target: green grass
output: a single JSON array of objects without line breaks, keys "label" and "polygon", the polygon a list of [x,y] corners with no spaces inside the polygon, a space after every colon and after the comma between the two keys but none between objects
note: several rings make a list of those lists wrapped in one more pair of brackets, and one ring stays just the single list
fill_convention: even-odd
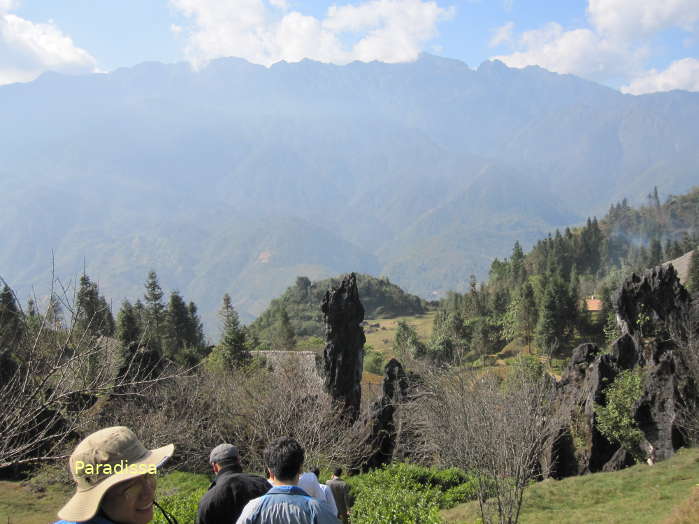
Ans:
[{"label": "green grass", "polygon": [[30,487],[19,482],[0,481],[0,524],[44,524],[57,520],[56,512],[68,500],[73,490],[62,484],[56,484],[39,490],[35,487]]},{"label": "green grass", "polygon": [[[584,523],[618,523],[651,524],[667,522],[684,522],[683,518],[688,518],[687,522],[699,522],[699,512],[696,504],[688,503],[689,499],[696,497],[695,487],[699,481],[699,449],[682,449],[671,459],[652,466],[640,464],[622,471],[610,473],[601,473],[569,478],[560,481],[548,480],[534,485],[527,489],[522,513],[519,523],[524,524],[549,524],[553,522],[564,524]],[[477,503],[472,502],[441,512],[448,523],[476,523],[479,516]],[[687,516],[688,511],[696,513]]]}]

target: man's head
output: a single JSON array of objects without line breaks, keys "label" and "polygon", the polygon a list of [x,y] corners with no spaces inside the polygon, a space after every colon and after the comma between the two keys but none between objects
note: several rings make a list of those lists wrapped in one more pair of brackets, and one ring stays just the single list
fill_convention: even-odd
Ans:
[{"label": "man's head", "polygon": [[342,475],[343,471],[341,467],[337,467],[334,471],[334,475],[335,477],[339,477]]},{"label": "man's head", "polygon": [[237,465],[239,464],[239,454],[237,449],[233,444],[224,443],[215,447],[210,454],[209,461],[215,473],[216,473],[226,466]]},{"label": "man's head", "polygon": [[269,471],[271,480],[275,480],[287,483],[295,483],[303,465],[304,459],[304,450],[296,440],[287,437],[283,437],[270,444],[263,452],[263,459],[266,467]]},{"label": "man's head", "polygon": [[320,476],[320,469],[317,467],[314,468],[310,470],[318,479]]}]

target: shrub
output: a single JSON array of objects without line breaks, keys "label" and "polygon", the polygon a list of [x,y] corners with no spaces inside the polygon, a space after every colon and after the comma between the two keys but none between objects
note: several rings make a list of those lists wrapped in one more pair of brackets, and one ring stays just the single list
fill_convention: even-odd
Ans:
[{"label": "shrub", "polygon": [[469,481],[456,486],[449,489],[443,494],[440,506],[444,509],[448,509],[458,505],[478,498],[478,480],[472,477]]},{"label": "shrub", "polygon": [[439,501],[442,493],[435,489],[416,491],[391,487],[382,487],[372,486],[361,491],[351,511],[353,524],[404,524],[411,523],[432,524],[440,524],[444,522],[439,515]]},{"label": "shrub", "polygon": [[352,509],[353,521],[362,523],[377,522],[412,523],[416,522],[425,523],[440,522],[438,515],[438,508],[450,508],[457,504],[476,499],[478,486],[476,478],[457,468],[443,470],[402,463],[395,463],[380,469],[347,479],[355,504]]},{"label": "shrub", "polygon": [[384,359],[382,354],[378,352],[374,351],[366,351],[364,359],[364,370],[371,373],[382,375],[383,371]]},{"label": "shrub", "polygon": [[[207,490],[206,488],[199,488],[193,491],[162,497],[158,502],[164,509],[175,517],[179,523],[192,523],[196,522],[198,503]],[[169,524],[160,511],[156,508],[154,512],[154,518],[152,522],[155,524]]]},{"label": "shrub", "polygon": [[634,417],[636,404],[643,394],[643,381],[640,371],[625,370],[620,373],[606,390],[606,406],[595,405],[595,412],[600,433],[612,442],[616,442],[630,453],[638,460],[643,458],[640,453],[639,446],[643,436]]}]

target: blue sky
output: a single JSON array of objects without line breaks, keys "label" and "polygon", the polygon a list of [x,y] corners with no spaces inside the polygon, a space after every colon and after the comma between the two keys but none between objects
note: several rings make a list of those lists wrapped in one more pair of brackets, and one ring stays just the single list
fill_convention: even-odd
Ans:
[{"label": "blue sky", "polygon": [[562,73],[572,73],[634,94],[675,89],[699,90],[699,0],[547,0],[359,0],[337,3],[309,0],[0,0],[0,84],[31,80],[47,69],[77,74],[128,67],[147,60],[167,62],[188,61],[195,68],[205,67],[209,60],[223,56],[238,56],[267,66],[279,60],[296,61],[306,58],[342,64],[354,60],[397,62],[412,60],[422,51],[462,60],[472,67],[496,57],[512,67],[539,66]]}]

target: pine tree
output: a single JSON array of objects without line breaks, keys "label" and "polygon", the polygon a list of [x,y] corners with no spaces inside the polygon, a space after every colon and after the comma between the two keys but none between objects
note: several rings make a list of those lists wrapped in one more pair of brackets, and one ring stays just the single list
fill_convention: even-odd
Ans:
[{"label": "pine tree", "polygon": [[27,303],[27,308],[26,321],[28,330],[32,331],[36,331],[41,327],[42,323],[42,319],[35,302],[31,297]]},{"label": "pine tree", "polygon": [[512,283],[513,287],[519,286],[526,278],[526,270],[524,264],[525,257],[520,244],[517,240],[514,245],[510,262],[512,278]]},{"label": "pine tree", "polygon": [[531,353],[531,343],[533,340],[534,331],[536,326],[538,313],[537,308],[534,290],[530,282],[526,282],[520,289],[519,295],[520,303],[520,308],[517,319],[518,329],[528,347],[529,353]]},{"label": "pine tree", "polygon": [[567,338],[577,321],[576,314],[576,302],[571,297],[569,287],[559,277],[554,276],[547,282],[543,297],[536,329],[536,340],[540,349],[548,352],[549,350],[567,342]]},{"label": "pine tree", "polygon": [[100,331],[101,327],[100,323],[101,319],[99,300],[99,295],[97,285],[91,281],[87,275],[83,275],[80,279],[79,289],[77,295],[76,301],[75,324],[79,334],[90,333],[96,336]]},{"label": "pine tree", "polygon": [[246,346],[246,334],[244,329],[240,325],[238,314],[232,305],[231,299],[228,294],[224,294],[223,299],[223,303],[219,313],[222,323],[222,328],[221,339],[218,345],[214,348],[211,358],[215,361],[219,361],[227,368],[235,368],[244,364],[250,360],[251,356]]},{"label": "pine tree", "polygon": [[117,316],[116,325],[116,336],[123,346],[128,346],[140,343],[141,333],[138,316],[135,309],[128,300],[125,300]]},{"label": "pine tree", "polygon": [[203,325],[198,315],[198,309],[194,302],[190,301],[188,307],[189,327],[186,340],[190,347],[200,349],[205,347],[206,343],[203,329]]},{"label": "pine tree", "polygon": [[145,284],[146,292],[144,296],[144,319],[146,324],[145,329],[147,339],[152,343],[160,345],[165,319],[165,307],[162,302],[163,294],[162,290],[159,284],[156,272],[151,270],[149,273]]},{"label": "pine tree", "polygon": [[557,301],[554,289],[552,285],[548,285],[545,290],[540,309],[539,316],[536,328],[536,342],[541,351],[546,352],[558,345],[558,333],[559,333],[556,309]]},{"label": "pine tree", "polygon": [[0,295],[0,353],[11,353],[15,351],[16,347],[24,333],[24,325],[23,316],[16,302],[14,294],[10,288],[5,284]]},{"label": "pine tree", "polygon": [[95,336],[112,336],[114,333],[114,319],[105,298],[99,294],[99,290],[97,284],[91,281],[87,275],[83,275],[80,280],[80,286],[77,294],[75,319],[77,328],[79,333],[89,333]]},{"label": "pine tree", "polygon": [[162,345],[164,355],[171,360],[179,362],[185,347],[189,345],[188,340],[191,329],[189,312],[186,304],[180,295],[177,291],[173,291],[170,296],[165,316],[165,322],[163,328],[163,338]]},{"label": "pine tree", "polygon": [[699,249],[694,249],[691,257],[689,266],[688,283],[688,289],[693,293],[699,292]]},{"label": "pine tree", "polygon": [[662,244],[658,238],[653,238],[650,244],[649,257],[649,265],[654,266],[659,265],[662,261]]},{"label": "pine tree", "polygon": [[99,295],[99,304],[101,316],[101,334],[109,337],[113,337],[115,333],[115,320],[110,306],[103,295]]}]

